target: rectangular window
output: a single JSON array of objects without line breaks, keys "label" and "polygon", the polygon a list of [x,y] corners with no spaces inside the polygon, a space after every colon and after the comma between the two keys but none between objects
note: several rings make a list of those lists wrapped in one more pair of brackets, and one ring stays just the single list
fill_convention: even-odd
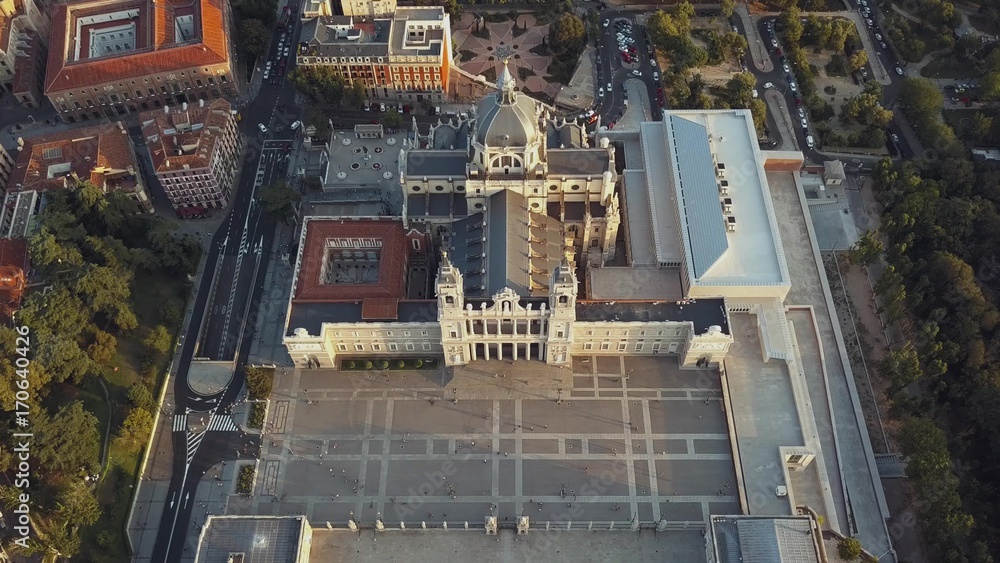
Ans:
[{"label": "rectangular window", "polygon": [[626,350],[627,346],[627,342],[619,342],[618,345],[617,350],[621,352],[627,351]]},{"label": "rectangular window", "polygon": [[635,351],[638,352],[639,352],[643,351],[644,347],[644,344],[642,343],[637,343],[635,346]]},{"label": "rectangular window", "polygon": [[388,343],[388,350],[391,351],[397,351],[398,349],[398,345],[395,343]]},{"label": "rectangular window", "polygon": [[420,331],[420,335],[423,336],[428,336],[429,332],[425,330],[421,330],[423,331]]},{"label": "rectangular window", "polygon": [[356,352],[357,351],[364,351],[364,345],[359,343],[354,344]]},{"label": "rectangular window", "polygon": [[587,343],[584,343],[583,348],[585,350],[592,350],[593,348],[593,343],[589,342],[585,342]]},{"label": "rectangular window", "polygon": [[604,351],[606,351],[610,349],[610,343],[606,342],[602,342],[601,345],[600,349]]},{"label": "rectangular window", "polygon": [[346,352],[347,350],[347,345],[345,344],[338,344],[338,350],[342,352]]},{"label": "rectangular window", "polygon": [[378,352],[382,351],[382,347],[381,344],[372,344],[372,351],[377,352]]},{"label": "rectangular window", "polygon": [[656,342],[652,344],[652,349],[655,353],[655,351],[659,351],[662,343]]},{"label": "rectangular window", "polygon": [[422,349],[425,351],[430,351],[431,349],[431,344],[427,343],[423,343],[422,345]]},{"label": "rectangular window", "polygon": [[409,342],[405,343],[405,349],[408,351],[413,351],[415,348],[414,344]]}]

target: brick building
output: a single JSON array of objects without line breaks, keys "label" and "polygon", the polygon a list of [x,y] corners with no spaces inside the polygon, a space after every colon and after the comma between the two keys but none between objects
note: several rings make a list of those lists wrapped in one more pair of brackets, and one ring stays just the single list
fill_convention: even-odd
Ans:
[{"label": "brick building", "polygon": [[71,122],[143,111],[200,100],[239,95],[239,86],[232,64],[233,58],[228,38],[229,15],[228,4],[222,0],[93,0],[57,5],[53,9],[51,38],[45,79],[44,92],[64,120]]},{"label": "brick building", "polygon": [[[48,32],[47,2],[36,2],[32,0],[0,0],[0,87],[9,92],[14,92],[18,101],[24,103],[22,96],[16,95],[18,91],[25,92],[39,89],[41,81],[40,76],[44,68],[44,46]],[[28,66],[23,63],[29,57],[39,57],[41,60],[32,60]],[[28,107],[37,107],[38,98],[32,98]],[[29,80],[36,81],[29,85]]]},{"label": "brick building", "polygon": [[34,231],[34,216],[38,213],[44,191],[75,188],[79,182],[86,181],[100,188],[106,193],[117,192],[128,196],[136,205],[136,213],[152,213],[152,203],[139,171],[136,155],[126,130],[121,123],[107,123],[90,127],[74,129],[51,135],[22,139],[22,146],[7,184],[6,197],[0,212],[0,234],[9,238],[25,237]]},{"label": "brick building", "polygon": [[378,18],[343,16],[321,17],[313,19],[303,25],[296,62],[299,67],[332,66],[350,85],[359,80],[365,87],[367,96],[373,100],[442,102],[447,94],[452,49],[449,17],[442,7],[399,7],[393,16]]},{"label": "brick building", "polygon": [[224,208],[228,205],[239,161],[242,143],[231,104],[224,99],[207,102],[200,100],[196,103],[147,112],[140,114],[144,137],[153,162],[153,171],[175,209]]}]

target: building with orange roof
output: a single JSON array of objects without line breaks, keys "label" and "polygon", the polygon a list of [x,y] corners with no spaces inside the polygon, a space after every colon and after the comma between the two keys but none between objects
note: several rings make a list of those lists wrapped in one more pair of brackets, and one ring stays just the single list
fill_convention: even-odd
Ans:
[{"label": "building with orange roof", "polygon": [[19,237],[19,239],[0,239],[0,320],[8,326],[12,323],[14,314],[20,308],[22,295],[26,287],[26,279],[29,271],[27,240]]},{"label": "building with orange roof", "polygon": [[153,211],[152,202],[141,176],[132,143],[122,123],[107,123],[90,127],[70,130],[54,134],[20,139],[21,148],[7,184],[6,196],[0,216],[3,235],[12,238],[25,236],[33,231],[34,218],[39,209],[42,195],[48,191],[74,188],[81,182],[89,182],[102,189],[105,193],[116,192],[126,195],[136,203],[136,212],[149,213]]},{"label": "building with orange roof", "polygon": [[[33,0],[0,0],[0,87],[9,92],[31,90],[22,86],[32,79],[36,80],[34,87],[37,91],[42,81],[38,77],[44,67],[44,46],[48,31],[48,0],[37,2]],[[24,67],[23,63],[24,57],[39,57],[30,67]],[[27,107],[36,107],[38,99],[31,99]],[[16,96],[19,102],[25,103],[21,96]]]},{"label": "building with orange roof", "polygon": [[178,107],[165,106],[162,110],[146,112],[139,115],[145,140],[153,162],[153,171],[175,209],[194,208],[212,208],[223,209],[228,205],[242,147],[242,142],[231,104],[222,98],[208,102],[201,100],[194,104],[183,104]]},{"label": "building with orange roof", "polygon": [[308,21],[302,28],[296,61],[297,66],[305,68],[321,66],[332,68],[350,84],[360,83],[364,85],[367,98],[374,100],[422,102],[443,102],[447,94],[452,52],[449,15],[439,6],[400,7],[390,16],[376,18],[344,16],[320,17]]},{"label": "building with orange roof", "polygon": [[53,8],[51,36],[44,86],[44,92],[65,121],[71,122],[157,109],[164,106],[237,95],[239,91],[228,35],[230,19],[227,3],[222,0],[92,0],[58,5]]}]

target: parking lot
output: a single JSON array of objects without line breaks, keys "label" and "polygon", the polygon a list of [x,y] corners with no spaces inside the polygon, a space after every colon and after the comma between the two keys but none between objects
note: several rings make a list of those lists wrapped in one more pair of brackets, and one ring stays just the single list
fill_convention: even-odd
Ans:
[{"label": "parking lot", "polygon": [[339,372],[328,370],[295,370],[275,383],[254,499],[231,503],[229,514],[306,514],[311,521],[344,526],[350,517],[369,527],[380,516],[388,527],[443,526],[480,525],[490,513],[511,527],[518,515],[528,515],[536,528],[551,522],[655,523],[663,519],[677,526],[698,526],[714,513],[739,513],[733,460],[717,375],[707,371],[679,371],[675,358],[608,358],[576,359],[574,370],[558,370],[554,377],[531,379],[536,369],[554,369],[528,362],[478,362],[453,374],[435,371]]}]

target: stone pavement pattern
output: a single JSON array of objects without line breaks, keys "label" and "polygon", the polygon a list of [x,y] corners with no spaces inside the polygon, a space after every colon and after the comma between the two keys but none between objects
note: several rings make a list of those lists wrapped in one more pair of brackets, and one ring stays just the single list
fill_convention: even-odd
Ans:
[{"label": "stone pavement pattern", "polygon": [[[519,16],[517,22],[519,28],[528,30],[517,36],[514,32],[514,21],[479,24],[489,30],[489,39],[484,39],[474,34],[474,16],[467,14],[460,21],[454,33],[454,42],[458,47],[457,52],[468,51],[474,53],[473,58],[459,61],[459,66],[464,70],[474,75],[480,75],[493,68],[498,74],[504,60],[508,59],[520,89],[536,93],[544,93],[554,99],[559,91],[559,85],[546,80],[547,70],[551,57],[547,55],[538,55],[530,51],[541,45],[548,33],[549,25],[537,25],[535,17],[525,14]],[[519,70],[524,69],[532,74],[522,79]]]},{"label": "stone pavement pattern", "polygon": [[[380,516],[388,528],[415,528],[426,522],[431,528],[477,526],[492,512],[502,525],[512,526],[518,515],[529,515],[537,532],[550,523],[573,521],[575,529],[585,529],[590,521],[627,529],[634,518],[648,525],[663,518],[673,527],[699,531],[710,515],[739,513],[734,466],[717,374],[709,371],[680,371],[675,358],[608,357],[576,360],[573,370],[565,369],[537,378],[538,363],[478,362],[453,376],[449,370],[367,372],[338,372],[330,370],[281,370],[271,401],[254,499],[230,498],[227,514],[306,514],[315,527],[344,527],[351,516],[369,529]],[[681,561],[701,561],[705,556],[702,539],[696,531],[698,549]]]}]

